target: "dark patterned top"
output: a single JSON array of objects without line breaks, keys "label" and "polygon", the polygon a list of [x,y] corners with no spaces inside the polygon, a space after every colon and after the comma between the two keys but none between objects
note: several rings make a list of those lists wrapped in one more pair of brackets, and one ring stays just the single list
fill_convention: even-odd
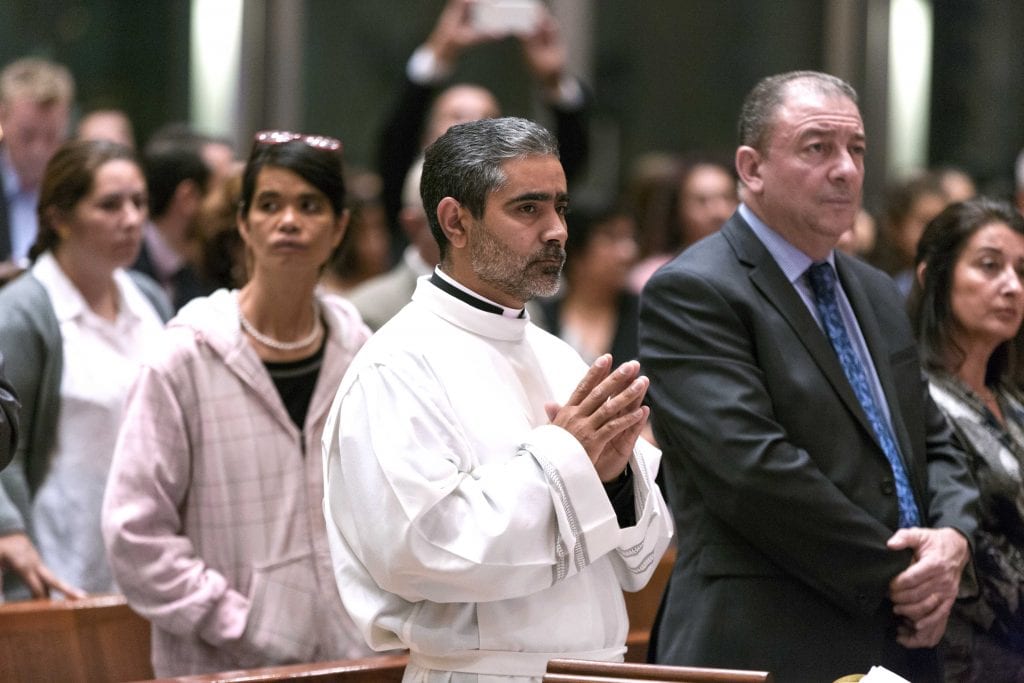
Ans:
[{"label": "dark patterned top", "polygon": [[947,656],[947,680],[1019,681],[1024,674],[1024,396],[1006,384],[992,387],[1005,421],[1005,426],[998,421],[979,396],[953,375],[933,373],[929,375],[932,395],[962,442],[980,491],[981,515],[979,530],[974,541],[974,563],[980,591],[976,597],[957,601],[946,634]]}]

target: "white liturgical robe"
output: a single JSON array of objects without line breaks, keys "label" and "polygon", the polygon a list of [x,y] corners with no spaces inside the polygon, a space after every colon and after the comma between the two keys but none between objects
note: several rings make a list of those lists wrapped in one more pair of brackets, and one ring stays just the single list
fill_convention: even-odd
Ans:
[{"label": "white liturgical robe", "polygon": [[636,525],[621,529],[606,492],[581,444],[568,432],[548,422],[544,403],[566,401],[586,372],[586,365],[568,345],[529,322],[479,310],[420,278],[412,302],[370,339],[354,360],[340,386],[324,434],[325,511],[336,578],[345,606],[373,649],[410,648],[405,681],[540,681],[550,657],[572,657],[621,661],[628,627],[622,590],[638,590],[646,584],[673,533],[670,515],[655,482],[661,452],[640,439],[630,460]]}]

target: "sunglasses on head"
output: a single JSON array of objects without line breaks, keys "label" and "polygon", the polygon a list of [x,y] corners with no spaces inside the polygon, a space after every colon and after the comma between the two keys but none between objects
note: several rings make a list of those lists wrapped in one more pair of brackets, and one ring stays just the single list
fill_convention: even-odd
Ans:
[{"label": "sunglasses on head", "polygon": [[281,130],[265,130],[256,133],[254,137],[254,146],[282,144],[295,141],[299,141],[313,148],[340,153],[342,149],[342,141],[332,137],[319,135],[311,135]]}]

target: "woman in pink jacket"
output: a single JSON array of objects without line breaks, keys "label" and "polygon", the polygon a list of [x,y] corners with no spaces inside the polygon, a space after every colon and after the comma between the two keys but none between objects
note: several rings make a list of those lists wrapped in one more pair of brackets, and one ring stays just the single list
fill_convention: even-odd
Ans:
[{"label": "woman in pink jacket", "polygon": [[131,393],[115,455],[103,509],[103,532],[115,578],[133,608],[152,622],[154,672],[160,677],[240,668],[363,656],[371,653],[342,607],[331,568],[322,503],[321,434],[336,388],[352,357],[370,334],[353,307],[342,299],[318,293],[317,282],[323,266],[341,240],[346,224],[340,142],[331,138],[277,131],[258,133],[245,171],[237,225],[245,243],[250,279],[240,290],[221,290],[187,304],[169,324],[161,347],[144,365]]}]

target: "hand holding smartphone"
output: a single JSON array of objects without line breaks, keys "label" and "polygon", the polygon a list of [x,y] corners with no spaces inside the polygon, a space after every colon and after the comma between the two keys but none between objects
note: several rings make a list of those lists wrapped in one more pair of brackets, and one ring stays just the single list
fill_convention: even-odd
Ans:
[{"label": "hand holding smartphone", "polygon": [[529,35],[533,33],[541,16],[541,9],[540,0],[476,0],[471,7],[471,22],[474,29],[484,33],[496,35]]}]

